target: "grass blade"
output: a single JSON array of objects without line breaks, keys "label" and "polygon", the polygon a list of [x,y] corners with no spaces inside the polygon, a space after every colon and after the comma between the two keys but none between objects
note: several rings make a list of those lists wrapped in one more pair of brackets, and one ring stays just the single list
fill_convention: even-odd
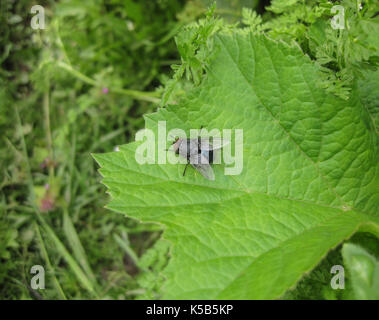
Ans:
[{"label": "grass blade", "polygon": [[64,210],[63,219],[63,230],[65,234],[67,240],[73,252],[74,256],[84,271],[88,276],[94,287],[98,286],[97,285],[95,276],[89,264],[83,247],[70,217],[67,211],[68,210]]},{"label": "grass blade", "polygon": [[56,289],[60,297],[60,299],[66,300],[67,299],[61,286],[57,278],[56,279],[55,271],[51,263],[45,246],[44,241],[41,235],[39,227],[37,223],[35,223],[35,228],[39,241],[41,252],[44,258],[53,278],[53,282]]}]

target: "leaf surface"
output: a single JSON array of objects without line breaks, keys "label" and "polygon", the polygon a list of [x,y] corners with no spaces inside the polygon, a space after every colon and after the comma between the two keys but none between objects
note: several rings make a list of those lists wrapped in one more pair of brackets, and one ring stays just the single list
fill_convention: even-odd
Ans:
[{"label": "leaf surface", "polygon": [[205,125],[207,129],[243,129],[243,171],[239,176],[224,175],[224,165],[213,165],[216,181],[208,181],[194,170],[188,168],[186,176],[182,176],[184,165],[138,164],[135,159],[138,142],[122,146],[119,152],[94,155],[101,167],[100,171],[112,197],[109,208],[145,222],[156,222],[165,225],[164,237],[172,242],[171,259],[164,273],[167,279],[163,288],[164,298],[177,299],[270,299],[279,297],[317,264],[329,250],[358,230],[370,231],[378,235],[378,150],[377,137],[367,110],[355,94],[347,102],[329,94],[316,86],[319,74],[316,66],[296,47],[254,35],[215,35],[213,46],[213,54],[207,69],[207,75],[199,87],[189,92],[187,98],[176,105],[171,105],[145,117],[145,127],[157,132],[157,121],[167,121],[167,129],[180,128],[187,130]]}]

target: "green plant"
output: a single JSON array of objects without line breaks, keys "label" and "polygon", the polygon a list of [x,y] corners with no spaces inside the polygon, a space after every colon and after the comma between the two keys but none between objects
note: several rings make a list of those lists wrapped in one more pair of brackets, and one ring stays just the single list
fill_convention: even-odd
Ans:
[{"label": "green plant", "polygon": [[[103,207],[106,200],[90,152],[102,152],[130,140],[143,123],[142,114],[154,110],[154,102],[160,94],[158,86],[162,75],[170,72],[169,65],[178,60],[173,36],[181,23],[175,16],[184,8],[182,3],[174,1],[136,3],[132,1],[88,1],[67,0],[63,1],[10,1],[2,2],[0,19],[2,24],[0,60],[0,127],[2,135],[0,149],[0,298],[5,299],[78,299],[98,298],[109,299],[131,299],[143,291],[137,279],[141,271],[130,257],[139,260],[145,251],[154,244],[160,233],[160,228],[147,224],[142,225],[118,215],[108,215]],[[46,289],[37,291],[30,288],[30,267],[37,264],[44,266],[46,273]],[[46,29],[37,31],[30,28],[30,8],[34,3],[45,7]]]},{"label": "green plant", "polygon": [[[204,20],[186,27],[177,40],[183,63],[175,68],[176,75],[166,88],[164,101],[170,101],[170,95],[175,94],[186,71],[188,80],[193,80],[191,87],[175,104],[168,105],[153,114],[145,115],[145,127],[156,133],[158,121],[167,121],[167,128],[197,129],[206,122],[208,129],[244,129],[243,155],[245,167],[241,175],[225,177],[222,166],[215,166],[216,182],[209,182],[193,171],[182,178],[182,165],[140,165],[134,160],[139,142],[122,145],[119,152],[93,155],[101,167],[100,172],[112,198],[107,207],[139,220],[163,224],[166,228],[163,237],[171,242],[171,258],[163,273],[167,279],[161,290],[164,298],[217,298],[256,299],[281,297],[318,264],[330,250],[360,230],[379,236],[378,203],[378,139],[376,121],[378,106],[375,98],[378,87],[372,92],[366,89],[366,79],[374,79],[379,44],[372,37],[371,30],[359,28],[363,20],[376,26],[378,6],[368,1],[359,14],[350,1],[342,2],[350,10],[347,19],[350,32],[338,30],[329,31],[330,5],[324,0],[317,7],[304,0],[296,9],[282,1],[274,1],[270,8],[276,16],[264,15],[262,21],[248,10],[244,12],[245,27],[227,24],[209,14]],[[321,33],[326,38],[319,43],[314,35]],[[352,55],[360,46],[364,48],[359,55]],[[352,41],[354,30],[362,31]],[[328,61],[324,58],[327,51],[333,59]]]},{"label": "green plant", "polygon": [[[375,1],[364,1],[361,9],[355,1],[274,0],[270,1],[247,0],[229,1],[193,0],[186,1],[86,0],[33,1],[10,0],[1,2],[0,69],[0,299],[153,299],[190,293],[178,290],[173,278],[187,272],[185,263],[197,270],[193,277],[188,272],[182,289],[215,281],[221,285],[245,262],[257,256],[262,261],[264,249],[277,247],[288,253],[296,235],[313,240],[314,245],[294,269],[290,265],[300,254],[285,255],[290,271],[281,273],[276,290],[258,288],[255,292],[246,291],[226,290],[219,296],[273,297],[286,290],[283,299],[355,299],[357,284],[367,296],[372,290],[351,272],[342,249],[344,239],[368,252],[372,261],[379,255],[376,215],[378,203],[375,192],[376,175],[371,172],[377,156],[379,73],[375,70],[378,59],[378,7]],[[182,165],[164,167],[168,175],[158,175],[155,166],[135,168],[146,173],[121,171],[110,184],[113,196],[117,189],[129,192],[128,206],[144,198],[170,201],[170,206],[156,208],[122,208],[128,217],[103,209],[108,199],[90,153],[97,153],[109,183],[113,167],[104,162],[118,157],[122,166],[126,150],[133,150],[136,144],[121,147],[121,153],[107,157],[101,154],[133,140],[136,132],[144,126],[155,129],[155,120],[168,120],[169,127],[196,128],[207,124],[220,128],[239,127],[236,114],[252,120],[241,122],[246,134],[244,176],[223,176],[223,166],[214,166],[217,181],[212,186],[191,168],[182,179]],[[317,151],[321,157],[327,146],[331,149],[329,161],[317,163],[324,175],[312,184],[314,192],[303,194],[296,183],[308,183]],[[34,290],[30,287],[31,265],[43,265],[46,272],[46,290]],[[344,5],[346,16],[345,30],[333,30],[330,25],[331,5]],[[331,265],[345,265],[345,290],[333,290],[330,285]],[[32,30],[30,7],[35,4],[43,5],[46,16],[44,30]],[[287,101],[288,113],[265,131],[260,130],[273,119],[261,108],[263,103],[276,117],[281,101]],[[251,89],[239,73],[251,78],[252,52],[257,58],[257,78],[253,77]],[[329,183],[341,199],[329,205],[325,183]],[[264,273],[255,273],[248,280],[269,285]],[[241,257],[227,256],[227,249],[218,257],[220,248],[229,246]],[[192,291],[194,297],[215,297],[215,292]],[[279,131],[278,123],[288,130],[287,140],[277,148],[278,141],[287,135]],[[288,189],[295,198],[273,200],[275,194],[284,195]],[[289,164],[291,144],[299,153],[299,157]],[[336,220],[336,232],[331,238],[320,230],[329,231]],[[244,49],[230,52],[230,57],[242,56],[232,65],[226,49]],[[304,67],[304,79],[298,78],[297,63]],[[207,198],[212,205],[190,203]],[[277,139],[255,142],[271,134]],[[307,90],[292,90],[294,85],[305,86]],[[137,187],[125,187],[125,183],[142,183]],[[213,257],[199,269],[200,260]],[[294,164],[309,164],[300,171]],[[325,132],[337,124],[345,127]],[[196,240],[206,240],[207,249]],[[241,191],[237,182],[248,187]],[[324,145],[325,139],[336,143]],[[319,99],[313,101],[310,92]]]},{"label": "green plant", "polygon": [[379,263],[377,259],[359,246],[348,243],[343,245],[342,251],[343,257],[351,276],[352,285],[354,293],[354,297],[357,299],[366,300],[364,299],[379,300]]}]

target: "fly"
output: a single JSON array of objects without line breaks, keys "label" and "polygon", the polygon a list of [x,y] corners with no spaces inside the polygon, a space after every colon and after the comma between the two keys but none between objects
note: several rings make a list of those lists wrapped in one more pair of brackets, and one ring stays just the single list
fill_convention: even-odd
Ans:
[{"label": "fly", "polygon": [[220,149],[229,143],[229,141],[218,137],[213,137],[211,143],[209,138],[200,137],[193,139],[185,139],[177,137],[173,143],[173,151],[177,154],[187,159],[187,163],[184,170],[183,175],[184,176],[187,168],[190,163],[199,173],[201,173],[207,180],[215,180],[214,172],[210,164],[214,163],[214,151]]}]

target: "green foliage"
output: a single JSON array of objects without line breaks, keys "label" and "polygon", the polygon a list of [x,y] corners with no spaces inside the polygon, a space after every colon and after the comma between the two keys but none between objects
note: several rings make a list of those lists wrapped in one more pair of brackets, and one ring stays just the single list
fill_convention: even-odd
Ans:
[{"label": "green foliage", "polygon": [[153,247],[146,251],[140,262],[140,266],[144,272],[138,277],[138,282],[144,290],[138,297],[138,299],[157,299],[161,298],[160,288],[164,283],[165,278],[162,274],[162,272],[167,265],[169,258],[169,253],[170,243],[164,240],[159,240]]},{"label": "green foliage", "polygon": [[314,270],[308,274],[305,274],[303,279],[300,280],[296,287],[289,290],[282,298],[286,300],[320,300],[324,299],[331,300],[344,299],[344,295],[349,287],[347,283],[348,279],[345,278],[345,290],[333,290],[330,284],[333,275],[330,271],[333,265],[343,265],[343,262],[340,250],[341,245],[335,249],[330,251],[328,254]]},{"label": "green foliage", "polygon": [[368,230],[378,235],[377,205],[379,200],[378,187],[377,136],[372,127],[365,125],[370,116],[356,95],[347,102],[328,93],[315,85],[320,77],[319,66],[306,57],[298,46],[285,44],[252,33],[221,32],[215,36],[206,78],[177,105],[170,105],[156,113],[145,116],[145,127],[156,132],[158,120],[166,120],[168,128],[198,128],[205,122],[208,128],[242,128],[244,132],[244,171],[238,176],[225,176],[221,166],[215,167],[216,182],[208,181],[194,171],[182,178],[180,165],[140,165],[135,160],[138,142],[120,147],[120,152],[95,155],[101,167],[100,171],[112,197],[107,207],[137,219],[159,222],[167,226],[164,237],[173,243],[172,255],[165,273],[167,280],[163,288],[164,298],[225,298],[246,299],[279,298],[307,272],[314,268],[327,252],[358,230]]},{"label": "green foliage", "polygon": [[216,19],[214,17],[215,5],[213,5],[207,14],[205,18],[185,26],[175,39],[178,50],[181,56],[181,64],[171,66],[175,72],[172,80],[168,81],[165,91],[162,98],[162,106],[172,101],[171,96],[176,89],[177,84],[185,74],[187,81],[192,81],[195,86],[199,85],[207,65],[211,49],[211,45],[209,40],[213,34],[219,30],[222,25],[222,20]]},{"label": "green foliage", "polygon": [[[30,8],[34,4],[29,1],[8,1],[1,4],[1,22],[4,27],[0,37],[1,48],[0,89],[0,125],[2,136],[0,151],[0,289],[2,299],[51,299],[78,298],[132,299],[140,294],[141,288],[136,276],[140,271],[131,257],[139,259],[147,249],[153,245],[160,233],[160,227],[141,224],[118,215],[108,215],[103,207],[106,200],[89,152],[102,152],[130,140],[143,124],[142,114],[153,110],[159,91],[155,91],[163,74],[169,74],[169,65],[178,59],[173,37],[180,25],[176,16],[184,6],[178,1],[166,1],[142,3],[131,1],[42,1],[46,16],[46,30],[34,31],[30,26]],[[46,290],[37,292],[30,289],[30,267],[36,264],[44,265],[46,272]],[[17,124],[16,107],[21,119]]]},{"label": "green foliage", "polygon": [[[269,37],[290,43],[296,41],[305,53],[320,66],[321,76],[317,83],[318,86],[346,101],[349,97],[356,78],[363,79],[365,70],[376,70],[379,61],[378,42],[376,35],[379,31],[379,18],[377,14],[379,7],[377,1],[366,1],[360,6],[357,1],[351,0],[338,1],[333,3],[326,0],[312,1],[273,1],[262,18],[256,12],[244,7],[242,11],[242,24],[247,26],[234,32],[251,32],[268,35]],[[184,59],[183,65],[174,67],[179,70],[175,79],[182,77],[184,71],[191,68],[203,70],[205,63],[200,59],[196,60]],[[332,29],[331,20],[338,11],[333,12],[332,8],[337,5],[342,6],[344,10],[343,29]],[[215,30],[233,28],[233,25],[227,26],[219,20],[208,17],[206,30]],[[186,49],[193,45],[192,50],[179,50],[184,45],[178,44],[179,53],[184,57],[190,52],[197,52],[196,42],[192,39],[186,42]],[[197,32],[205,34],[201,26]],[[199,78],[195,77],[195,84],[199,82]],[[163,104],[167,103],[168,99],[163,99]],[[206,34],[206,39],[212,34]],[[194,73],[201,76],[201,72]],[[173,89],[169,86],[168,91]],[[209,15],[213,14],[211,9]],[[196,34],[196,30],[191,32]]]},{"label": "green foliage", "polygon": [[244,8],[242,11],[242,22],[243,24],[248,26],[251,32],[258,32],[258,33],[262,31],[262,19],[256,12],[251,10],[252,9]]},{"label": "green foliage", "polygon": [[[308,243],[304,238],[314,240],[305,258],[286,274],[285,282],[279,276],[277,291],[264,295],[264,285],[255,291],[226,290],[219,295],[276,296],[289,287],[284,299],[342,299],[355,298],[348,272],[345,292],[332,290],[329,285],[331,264],[342,264],[341,245],[327,253],[329,249],[364,226],[369,231],[376,226],[370,214],[355,214],[378,206],[375,195],[368,196],[375,187],[370,164],[375,163],[378,126],[378,71],[373,71],[378,61],[377,22],[378,7],[376,1],[364,1],[361,11],[354,1],[332,1],[345,7],[347,20],[345,30],[331,30],[330,25],[332,3],[325,1],[271,1],[271,6],[264,8],[266,2],[254,0],[226,1],[194,0],[188,1],[80,0],[40,1],[46,13],[46,29],[37,31],[30,28],[30,7],[37,2],[9,0],[1,3],[0,66],[0,127],[3,142],[0,147],[0,298],[5,299],[121,299],[162,298],[179,291],[172,277],[185,275],[184,289],[200,284],[204,286],[224,275],[223,280],[210,290],[216,291],[241,268],[249,274],[256,267],[242,265],[257,257],[258,265],[276,257],[275,252],[282,249],[289,267],[297,253],[290,254],[291,244]],[[146,116],[146,126],[155,129],[156,118],[167,119],[171,125],[186,128],[207,124],[221,128],[240,125],[234,114],[244,115],[251,121],[241,123],[248,133],[248,141],[255,143],[248,153],[249,169],[243,189],[229,190],[230,177],[223,177],[222,166],[214,166],[221,189],[208,188],[201,176],[189,170],[184,181],[181,176],[182,166],[169,166],[167,173],[176,181],[165,181],[166,177],[151,177],[132,172],[119,176],[143,184],[131,192],[130,201],[137,201],[143,189],[161,201],[171,199],[176,207],[147,208],[145,214],[124,208],[129,216],[160,223],[146,224],[103,209],[107,199],[89,153],[101,153],[132,140],[136,132],[145,125],[142,115],[154,111],[158,105],[165,107],[153,116]],[[288,141],[276,149],[283,136],[275,123],[264,132],[267,116],[261,107],[267,105],[276,117],[278,105],[286,101],[290,112],[280,116],[280,124],[289,131],[288,139],[309,157],[309,166],[295,170],[295,164],[308,162],[301,156],[289,164],[289,159]],[[246,47],[247,42],[227,44],[231,57],[257,52],[258,80],[252,82],[256,98],[245,80],[232,81],[241,73],[250,80],[251,68],[244,58],[232,67],[219,39],[260,39],[254,48]],[[363,248],[376,258],[379,251],[377,237],[358,232],[348,241]],[[30,266],[42,264],[46,271],[46,289],[38,291],[30,289]],[[318,165],[323,177],[312,183],[312,192],[302,193],[297,183],[311,181],[312,161]],[[293,62],[303,61],[308,74],[301,80],[291,71],[287,77],[285,70],[289,59]],[[292,115],[292,100],[295,90],[288,83],[310,86],[293,104],[305,107]],[[213,204],[189,204],[199,193]],[[328,190],[335,190],[340,199],[328,205]],[[262,280],[249,276],[246,287],[252,282],[270,284],[262,272]],[[278,47],[261,35],[289,44]],[[191,266],[201,276],[192,278],[187,271]],[[338,223],[338,229],[329,240],[326,234]],[[215,90],[220,83],[231,84],[220,91]],[[222,246],[234,252],[223,251],[221,257],[216,256]],[[317,152],[328,156],[315,162]],[[322,181],[331,185],[321,193]],[[286,197],[292,198],[272,200],[276,194]],[[262,42],[275,47],[266,51]],[[244,196],[226,199],[224,194]],[[120,150],[133,150],[134,144]],[[234,282],[243,281],[242,273]],[[275,133],[273,140],[264,139]],[[246,215],[241,219],[236,212]]]},{"label": "green foliage", "polygon": [[[343,260],[341,249],[343,245],[339,245],[336,249],[330,251],[326,257],[321,262],[311,273],[305,275],[303,279],[296,285],[296,287],[286,293],[283,298],[286,299],[296,299],[300,300],[309,299],[323,299],[334,300],[338,299],[347,300],[355,299],[350,275],[347,264]],[[349,245],[359,246],[367,248],[370,253],[376,253],[377,257],[379,254],[379,242],[374,235],[364,232],[359,232],[349,239]],[[330,284],[333,275],[331,272],[331,268],[335,265],[341,265],[345,267],[344,277],[345,287],[344,289],[333,289]]]},{"label": "green foliage", "polygon": [[379,261],[362,248],[353,244],[347,243],[341,248],[345,263],[351,276],[351,280],[355,298],[362,300],[379,300]]},{"label": "green foliage", "polygon": [[364,72],[364,78],[358,81],[358,85],[360,96],[369,113],[375,128],[376,132],[379,133],[379,89],[378,91],[379,85],[379,70],[374,72],[368,71]]},{"label": "green foliage", "polygon": [[[366,1],[360,6],[358,1],[352,0],[337,1],[333,3],[325,0],[320,0],[316,6],[314,1],[273,1],[269,10],[273,11],[276,15],[273,19],[269,19],[263,24],[263,28],[271,37],[289,42],[295,40],[299,43],[303,50],[320,65],[323,76],[318,84],[326,90],[346,100],[348,99],[356,78],[363,77],[362,70],[373,70],[379,65],[378,39],[374,35],[379,32],[379,18],[377,14],[379,7],[377,1]],[[342,23],[345,29],[332,29],[331,24],[331,19],[338,11],[332,13],[331,8],[337,5],[344,7],[344,19]]]}]

